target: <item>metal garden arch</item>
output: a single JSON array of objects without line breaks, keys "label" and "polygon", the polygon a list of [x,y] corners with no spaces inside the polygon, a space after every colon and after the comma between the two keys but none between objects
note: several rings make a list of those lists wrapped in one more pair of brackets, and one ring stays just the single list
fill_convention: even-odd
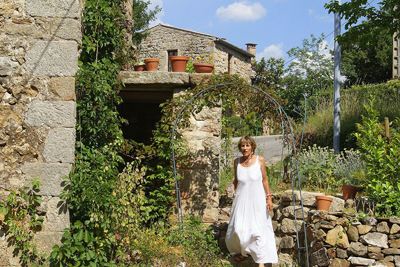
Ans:
[{"label": "metal garden arch", "polygon": [[[204,89],[196,94],[189,100],[186,103],[180,111],[174,123],[171,138],[171,144],[173,161],[173,165],[175,180],[177,203],[179,229],[182,229],[183,216],[182,213],[180,190],[178,181],[177,176],[177,171],[175,155],[174,142],[174,138],[175,134],[176,126],[182,114],[188,106],[194,100],[199,97],[207,91],[211,89],[223,86],[230,85],[239,85],[244,86],[255,89],[261,92],[266,97],[276,104],[281,114],[288,123],[290,129],[291,135],[290,139],[292,148],[294,154],[296,154],[295,142],[294,139],[292,126],[288,117],[286,113],[283,109],[281,105],[271,96],[260,88],[250,85],[246,84],[234,83],[225,83],[211,86]],[[292,176],[292,193],[294,212],[297,244],[299,263],[301,262],[301,252],[305,253],[305,257],[304,257],[307,267],[309,266],[308,251],[308,247],[306,233],[306,226],[303,207],[303,203],[301,189],[298,172],[296,167],[294,178]],[[304,246],[300,246],[300,239],[299,230],[297,226],[297,210],[301,210],[303,224],[304,242]],[[300,206],[296,208],[296,201],[294,192],[296,187],[297,182],[300,198]],[[290,174],[292,171],[292,167],[293,165],[292,160],[290,160]],[[283,132],[285,127],[283,126]]]}]

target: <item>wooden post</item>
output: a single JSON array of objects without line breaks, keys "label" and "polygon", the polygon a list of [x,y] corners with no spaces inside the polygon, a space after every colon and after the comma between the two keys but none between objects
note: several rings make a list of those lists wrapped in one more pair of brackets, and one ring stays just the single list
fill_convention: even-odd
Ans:
[{"label": "wooden post", "polygon": [[385,136],[387,139],[388,141],[390,138],[389,125],[389,121],[388,117],[385,117]]}]

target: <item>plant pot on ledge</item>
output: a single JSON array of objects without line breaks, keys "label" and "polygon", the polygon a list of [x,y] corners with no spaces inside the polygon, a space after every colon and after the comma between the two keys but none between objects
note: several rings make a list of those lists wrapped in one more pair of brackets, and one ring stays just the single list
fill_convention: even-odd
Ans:
[{"label": "plant pot on ledge", "polygon": [[156,71],[158,70],[159,60],[158,58],[147,58],[149,59],[145,59],[146,71]]},{"label": "plant pot on ledge", "polygon": [[189,60],[189,57],[183,56],[169,56],[169,60],[171,65],[172,72],[185,72],[188,60]]},{"label": "plant pot on ledge", "polygon": [[212,73],[214,70],[214,64],[202,63],[194,63],[193,65],[196,73]]},{"label": "plant pot on ledge", "polygon": [[315,199],[316,197],[317,206],[317,210],[328,211],[330,207],[331,203],[333,200],[333,198],[332,197],[324,196],[316,196]]},{"label": "plant pot on ledge", "polygon": [[347,185],[343,185],[345,186],[342,186],[343,199],[345,200],[350,199],[354,199],[358,191],[358,188],[355,186]]},{"label": "plant pot on ledge", "polygon": [[145,71],[146,69],[146,68],[145,64],[142,64],[138,65],[134,65],[134,70],[137,71]]}]

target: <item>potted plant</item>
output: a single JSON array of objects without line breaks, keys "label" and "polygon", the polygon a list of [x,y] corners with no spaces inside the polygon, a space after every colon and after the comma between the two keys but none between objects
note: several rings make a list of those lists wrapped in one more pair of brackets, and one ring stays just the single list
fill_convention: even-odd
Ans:
[{"label": "potted plant", "polygon": [[212,61],[214,57],[212,54],[207,56],[204,54],[201,56],[199,56],[195,58],[195,63],[193,64],[195,72],[198,73],[212,73],[214,70],[214,65]]},{"label": "potted plant", "polygon": [[171,65],[171,68],[173,72],[185,72],[187,63],[189,59],[189,57],[185,56],[169,56],[169,60]]},{"label": "potted plant", "polygon": [[158,70],[159,60],[158,58],[148,58],[144,60],[146,68],[146,71],[156,71]]},{"label": "potted plant", "polygon": [[134,70],[137,71],[145,71],[146,69],[145,63],[143,61],[139,59],[140,60],[137,60],[135,65],[134,66]]},{"label": "potted plant", "polygon": [[354,199],[356,195],[359,190],[358,186],[360,182],[363,178],[365,176],[364,172],[365,171],[361,169],[361,170],[354,172],[350,177],[345,179],[342,188],[343,199],[345,200],[350,199]]}]

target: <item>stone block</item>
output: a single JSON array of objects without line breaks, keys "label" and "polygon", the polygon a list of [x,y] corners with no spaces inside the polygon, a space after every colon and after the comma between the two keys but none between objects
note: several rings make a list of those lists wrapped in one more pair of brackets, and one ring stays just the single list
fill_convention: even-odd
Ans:
[{"label": "stone block", "polygon": [[53,94],[52,100],[65,101],[74,101],[76,100],[75,89],[75,78],[73,77],[55,77],[50,79],[49,87],[49,91]]},{"label": "stone block", "polygon": [[374,264],[375,262],[375,260],[374,259],[370,259],[359,257],[350,257],[348,260],[352,263],[350,264],[361,266],[370,266]]},{"label": "stone block", "polygon": [[387,255],[400,255],[400,249],[396,248],[389,248],[382,250],[382,254],[383,253]]},{"label": "stone block", "polygon": [[69,212],[66,203],[58,197],[54,197],[46,202],[45,213],[46,211],[45,217],[43,223],[43,230],[51,232],[58,232],[62,231],[66,228],[70,228],[69,219]]},{"label": "stone block", "polygon": [[367,256],[368,252],[368,248],[361,243],[359,242],[351,242],[347,250],[348,255],[358,256],[363,257]]},{"label": "stone block", "polygon": [[25,65],[27,70],[37,75],[44,76],[74,76],[78,68],[78,44],[74,41],[39,41],[28,50],[25,56],[26,63]]},{"label": "stone block", "polygon": [[73,40],[77,42],[77,43],[81,43],[82,38],[81,29],[81,25],[79,21],[75,19],[68,19],[62,18],[64,19],[58,19],[54,21],[53,22],[51,26],[50,33],[65,40]]},{"label": "stone block", "polygon": [[8,121],[11,120],[17,123],[18,124],[22,123],[23,119],[22,115],[18,112],[18,110],[15,106],[9,105],[0,105],[0,115],[1,113],[0,120],[0,127],[2,127],[2,128],[6,126]]},{"label": "stone block", "polygon": [[339,248],[336,249],[336,254],[337,258],[346,259],[348,258],[347,250]]},{"label": "stone block", "polygon": [[353,242],[358,242],[359,236],[358,229],[354,226],[350,225],[347,230],[347,234],[350,241]]},{"label": "stone block", "polygon": [[390,217],[389,219],[390,223],[395,224],[400,224],[400,218],[398,217]]},{"label": "stone block", "polygon": [[333,246],[336,246],[342,248],[347,248],[349,247],[349,243],[347,235],[342,226],[338,225],[335,228],[329,231],[328,231],[325,242]]},{"label": "stone block", "polygon": [[385,234],[389,234],[389,232],[390,230],[387,222],[384,221],[377,224],[377,232],[383,233]]},{"label": "stone block", "polygon": [[393,248],[400,248],[400,239],[391,239],[393,240],[389,240],[389,246]]},{"label": "stone block", "polygon": [[329,266],[329,260],[326,249],[325,247],[324,247],[310,254],[310,262],[311,266]]},{"label": "stone block", "polygon": [[32,16],[45,17],[50,17],[73,18],[80,18],[81,14],[81,3],[84,3],[79,0],[54,0],[50,1],[36,0],[25,0],[25,6],[26,12]]},{"label": "stone block", "polygon": [[0,57],[0,76],[7,76],[12,75],[12,73],[16,70],[19,65],[19,63],[11,60],[9,57]]},{"label": "stone block", "polygon": [[392,234],[396,234],[400,232],[400,226],[397,224],[393,224],[390,230],[390,231],[391,236]]},{"label": "stone block", "polygon": [[372,228],[372,226],[366,225],[358,225],[357,228],[360,235],[363,235],[369,233]]},{"label": "stone block", "polygon": [[[285,218],[282,220],[281,227],[281,231],[286,234],[295,234],[296,232],[296,227],[295,220]],[[299,233],[305,232],[304,231],[303,226],[303,221],[301,220],[297,220],[297,229]]]},{"label": "stone block", "polygon": [[[291,218],[295,218],[295,213],[296,211],[296,218],[301,219],[301,221],[303,217],[303,213],[304,211],[304,217],[307,217],[307,214],[309,210],[309,208],[305,207],[303,207],[303,211],[300,209],[297,208],[301,208],[301,206],[295,206],[297,207],[292,206],[288,206],[282,209],[282,214],[284,217]],[[298,209],[298,210],[295,211],[295,209]]]},{"label": "stone block", "polygon": [[49,131],[49,133],[44,146],[43,156],[46,162],[53,162],[72,163],[74,162],[75,144],[75,128],[57,128]]},{"label": "stone block", "polygon": [[283,249],[290,249],[295,247],[295,243],[292,237],[290,236],[283,236],[281,239],[280,244],[280,248]]},{"label": "stone block", "polygon": [[367,244],[371,246],[377,246],[383,248],[388,248],[388,240],[387,235],[381,233],[373,232],[371,233],[367,233],[367,234],[360,237],[360,241],[365,244]]},{"label": "stone block", "polygon": [[384,260],[378,260],[374,266],[377,267],[393,267],[395,266],[394,263]]},{"label": "stone block", "polygon": [[33,241],[37,246],[39,253],[45,253],[48,255],[50,255],[53,246],[57,244],[57,245],[61,245],[61,242],[62,236],[64,232],[59,231],[61,232],[39,232],[34,235],[33,240]]},{"label": "stone block", "polygon": [[44,195],[59,196],[64,188],[64,184],[66,181],[62,176],[68,176],[72,168],[72,164],[66,163],[40,163],[42,162],[30,163],[26,162],[24,165],[22,170],[25,175],[25,185],[31,187],[31,180],[38,177],[41,184],[39,195]]},{"label": "stone block", "polygon": [[68,127],[72,128],[75,127],[76,119],[76,115],[75,102],[69,101],[34,101],[29,104],[27,113],[25,119],[25,123],[31,126],[36,127],[40,126],[45,125],[52,127]]},{"label": "stone block", "polygon": [[329,266],[332,267],[348,267],[350,266],[350,262],[347,261],[343,259],[336,258],[331,261]]}]

